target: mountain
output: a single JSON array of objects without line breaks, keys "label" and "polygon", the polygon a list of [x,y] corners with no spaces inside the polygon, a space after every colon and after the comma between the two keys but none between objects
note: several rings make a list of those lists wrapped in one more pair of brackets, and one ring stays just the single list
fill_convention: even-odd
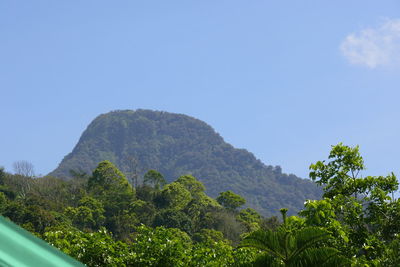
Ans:
[{"label": "mountain", "polygon": [[299,178],[292,174],[284,174],[279,166],[269,166],[264,164],[251,153],[244,149],[238,149],[227,143],[223,139],[214,129],[205,123],[195,118],[180,114],[147,110],[126,110],[110,112],[99,116],[89,124],[72,152],[65,157],[60,164],[50,175],[70,180],[70,170],[82,171],[90,173],[101,160],[109,160],[125,173],[136,173],[142,176],[148,169],[155,169],[162,173],[169,183],[184,174],[191,174],[204,183],[210,196],[216,197],[220,192],[230,190],[245,197],[249,206],[257,210],[262,214],[268,216],[277,213],[280,208],[285,207],[294,212],[302,208],[305,199],[317,199],[321,197],[321,189],[309,180]]}]

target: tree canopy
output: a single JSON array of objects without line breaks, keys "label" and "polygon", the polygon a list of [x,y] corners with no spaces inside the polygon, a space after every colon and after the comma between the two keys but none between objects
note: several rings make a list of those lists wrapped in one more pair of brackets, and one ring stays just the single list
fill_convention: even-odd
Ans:
[{"label": "tree canopy", "polygon": [[230,190],[221,192],[216,199],[207,195],[206,186],[193,175],[184,175],[163,186],[157,186],[152,182],[161,181],[162,174],[152,168],[146,179],[147,183],[133,188],[121,171],[109,161],[101,161],[90,175],[76,172],[76,179],[66,181],[53,177],[40,177],[34,178],[17,174],[13,175],[0,169],[0,213],[29,231],[89,266],[333,266],[397,266],[400,261],[400,200],[393,198],[393,192],[399,187],[394,173],[383,176],[364,176],[365,167],[358,147],[350,147],[340,144],[333,146],[327,160],[310,165],[310,178],[322,185],[324,192],[322,199],[310,199],[304,202],[302,210],[296,215],[289,212],[287,206],[280,209],[282,218],[266,217],[249,207],[240,208],[247,202],[244,197]]}]

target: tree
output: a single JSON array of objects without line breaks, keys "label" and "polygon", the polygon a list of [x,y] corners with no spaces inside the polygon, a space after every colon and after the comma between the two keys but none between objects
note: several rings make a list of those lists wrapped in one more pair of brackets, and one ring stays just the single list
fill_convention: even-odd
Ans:
[{"label": "tree", "polygon": [[7,182],[8,174],[5,172],[3,167],[0,167],[0,196],[3,192],[5,196],[10,199],[14,199],[16,195],[15,191],[11,190],[9,187]]},{"label": "tree", "polygon": [[44,233],[44,239],[52,245],[56,247],[65,253],[73,257],[88,266],[112,266],[116,267],[123,266],[127,266],[130,259],[130,255],[128,245],[120,241],[115,241],[112,237],[110,233],[103,228],[98,231],[90,233],[87,233],[71,228],[59,229]]},{"label": "tree", "polygon": [[20,176],[32,177],[36,174],[34,172],[34,168],[33,164],[25,160],[21,160],[13,163],[13,167],[15,174],[22,175]]},{"label": "tree", "polygon": [[106,209],[106,213],[115,213],[122,210],[127,208],[132,202],[134,200],[135,194],[134,190],[125,177],[123,173],[116,168],[111,162],[107,161],[103,161],[98,164],[97,168],[93,171],[93,175],[89,178],[88,183],[88,189],[90,193],[102,200],[104,205]]},{"label": "tree", "polygon": [[236,194],[229,190],[225,192],[221,192],[217,198],[218,203],[225,207],[227,209],[231,211],[235,211],[238,208],[246,203],[246,200],[242,197],[240,195]]},{"label": "tree", "polygon": [[269,231],[259,230],[251,233],[241,242],[240,247],[252,247],[265,252],[256,259],[255,265],[258,266],[345,266],[349,265],[349,261],[343,257],[339,256],[339,253],[335,248],[317,246],[330,238],[329,233],[325,230],[315,227],[308,227],[295,231],[288,231],[284,226],[275,231]]},{"label": "tree", "polygon": [[8,204],[8,200],[6,196],[3,192],[0,191],[0,214],[3,214]]},{"label": "tree", "polygon": [[[93,175],[88,179],[88,190],[91,195],[101,201],[104,207],[106,220],[105,224],[109,230],[116,233],[120,231],[120,227],[116,225],[116,222],[122,221],[126,221],[126,213],[129,212],[135,199],[135,192],[131,185],[128,182],[123,173],[116,168],[110,161],[103,161],[98,164],[97,168],[93,171]],[[124,235],[127,233],[119,233]],[[133,217],[133,214],[129,215]]]},{"label": "tree", "polygon": [[244,223],[248,230],[250,232],[254,231],[260,228],[261,219],[261,215],[251,208],[247,208],[242,210],[241,210],[237,216],[237,219],[243,223]]},{"label": "tree", "polygon": [[324,197],[332,197],[339,194],[349,195],[354,194],[357,199],[357,190],[354,186],[356,183],[357,178],[361,171],[365,169],[363,159],[360,154],[358,146],[352,148],[339,143],[337,146],[333,146],[328,158],[330,162],[320,161],[310,166],[310,178],[318,184],[324,186]]},{"label": "tree", "polygon": [[[308,200],[305,202],[305,206],[303,210],[299,212],[299,215],[305,218],[305,224],[309,226],[323,227],[325,229],[334,237],[331,241],[334,242],[330,244],[338,249],[346,247],[346,244],[349,242],[348,229],[346,225],[342,225],[339,219],[336,215],[334,207],[332,201],[326,198],[321,200]],[[346,206],[342,206],[343,208]]]},{"label": "tree", "polygon": [[85,196],[79,201],[79,205],[77,208],[71,207],[66,208],[65,212],[72,221],[76,226],[82,229],[88,228],[94,230],[98,230],[103,224],[105,220],[104,213],[104,208],[102,203],[98,200],[94,198],[89,196]]},{"label": "tree", "polygon": [[307,225],[322,225],[332,233],[338,241],[335,246],[352,258],[355,254],[357,262],[379,262],[385,252],[385,246],[395,239],[400,230],[398,223],[400,219],[400,202],[391,198],[390,194],[399,188],[396,177],[393,173],[386,176],[372,176],[360,177],[360,172],[365,169],[358,147],[350,147],[340,144],[333,146],[327,161],[320,161],[310,166],[310,177],[319,184],[324,186],[324,200],[306,202],[305,209],[300,214],[306,218]]},{"label": "tree", "polygon": [[205,242],[201,242],[194,245],[192,251],[190,266],[213,266],[217,267],[238,266],[244,266],[239,263],[235,264],[234,251],[233,247],[227,243],[223,241],[216,241],[206,240]]},{"label": "tree", "polygon": [[163,176],[162,174],[155,170],[149,170],[144,176],[143,184],[149,184],[153,185],[156,190],[158,190],[163,187],[166,183],[166,181]]},{"label": "tree", "polygon": [[206,243],[211,244],[214,242],[223,242],[228,243],[230,242],[226,239],[224,237],[222,232],[212,229],[201,229],[200,231],[193,235],[193,240],[199,243]]},{"label": "tree", "polygon": [[269,218],[263,218],[259,224],[261,229],[266,230],[274,230],[278,228],[281,224],[277,216],[273,216]]},{"label": "tree", "polygon": [[74,179],[81,180],[87,180],[89,177],[88,173],[87,173],[84,171],[80,169],[76,170],[70,169],[69,172],[70,176]]},{"label": "tree", "polygon": [[153,229],[142,225],[137,228],[131,247],[131,251],[134,256],[128,266],[188,266],[190,261],[191,243],[190,237],[186,233],[174,228],[170,228],[158,227]]},{"label": "tree", "polygon": [[204,193],[201,193],[197,199],[193,199],[188,203],[184,209],[184,211],[191,219],[193,227],[193,231],[195,232],[199,231],[203,228],[209,228],[210,226],[209,222],[211,218],[210,214],[214,211],[221,210],[221,207],[216,200],[208,196]]},{"label": "tree", "polygon": [[191,175],[183,175],[185,176],[180,176],[175,182],[182,184],[191,194],[193,198],[200,198],[203,194],[205,190],[205,189],[204,185],[193,176]]},{"label": "tree", "polygon": [[45,199],[49,208],[62,212],[66,206],[70,205],[74,205],[76,203],[75,198],[80,197],[80,194],[72,194],[68,189],[68,182],[49,176],[43,177],[34,179],[30,179],[31,188],[27,196],[34,196],[41,199]]},{"label": "tree", "polygon": [[0,186],[4,185],[6,177],[6,174],[3,167],[0,166]]},{"label": "tree", "polygon": [[182,211],[178,210],[171,209],[167,209],[162,211],[157,214],[154,220],[153,226],[163,226],[169,228],[177,228],[191,235],[193,226],[192,225],[192,221],[190,217]]},{"label": "tree", "polygon": [[246,233],[246,227],[240,222],[236,219],[235,214],[230,211],[224,210],[218,209],[220,210],[215,210],[208,213],[204,216],[203,221],[203,228],[210,228],[214,229],[223,233],[224,237],[232,241],[236,245],[241,239],[242,234]]},{"label": "tree", "polygon": [[139,167],[139,163],[138,159],[132,156],[128,156],[125,160],[127,167],[127,168],[129,172],[127,173],[128,179],[131,185],[135,188],[137,188],[139,184],[139,171],[140,173]]},{"label": "tree", "polygon": [[139,222],[146,225],[152,225],[157,210],[153,202],[149,202],[138,199],[133,203],[132,210],[135,214],[137,214]]},{"label": "tree", "polygon": [[186,207],[186,206],[191,200],[191,194],[182,184],[175,182],[171,183],[164,187],[164,188],[161,192],[161,194],[157,197],[156,201],[160,207],[173,209],[177,210],[181,210]]}]

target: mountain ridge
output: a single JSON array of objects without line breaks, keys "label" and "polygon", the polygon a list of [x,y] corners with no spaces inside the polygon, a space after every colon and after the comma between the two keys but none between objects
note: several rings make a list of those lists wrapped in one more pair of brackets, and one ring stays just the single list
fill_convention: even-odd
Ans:
[{"label": "mountain ridge", "polygon": [[97,163],[103,160],[110,160],[124,172],[129,173],[135,172],[141,176],[149,169],[156,169],[165,175],[167,181],[171,182],[181,175],[192,174],[205,184],[209,195],[216,197],[219,192],[231,190],[245,197],[249,206],[266,215],[276,214],[279,208],[286,207],[294,212],[300,209],[306,199],[315,199],[320,197],[322,191],[309,180],[300,178],[292,174],[284,174],[279,166],[270,166],[263,163],[250,152],[245,149],[237,149],[228,143],[208,124],[198,119],[186,115],[166,112],[140,109],[136,110],[118,110],[99,115],[89,124],[71,153],[65,156],[59,166],[49,175],[70,179],[69,170],[77,170],[89,173],[94,169]]}]

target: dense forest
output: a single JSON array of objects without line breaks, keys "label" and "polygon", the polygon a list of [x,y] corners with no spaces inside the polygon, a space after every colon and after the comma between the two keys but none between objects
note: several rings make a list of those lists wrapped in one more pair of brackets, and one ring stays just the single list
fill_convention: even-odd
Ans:
[{"label": "dense forest", "polygon": [[100,161],[108,160],[124,173],[133,184],[138,183],[148,169],[155,169],[163,174],[167,182],[171,182],[179,176],[190,174],[198,178],[206,186],[206,193],[212,197],[217,197],[220,192],[230,190],[243,196],[247,201],[246,207],[252,207],[264,216],[278,215],[281,206],[289,208],[289,213],[293,214],[301,209],[306,199],[316,199],[321,197],[323,191],[309,180],[299,178],[294,175],[284,174],[279,166],[268,166],[257,160],[253,154],[244,149],[237,149],[225,142],[221,136],[211,127],[202,121],[185,115],[147,110],[126,110],[106,113],[99,116],[89,124],[72,152],[65,157],[57,168],[50,175],[66,179],[71,179],[70,170],[78,170],[82,172],[90,173]]},{"label": "dense forest", "polygon": [[332,148],[327,160],[317,162],[310,166],[310,178],[323,187],[323,198],[318,200],[307,200],[297,215],[289,217],[287,208],[282,206],[279,217],[264,217],[252,208],[242,208],[247,200],[232,190],[220,192],[215,199],[207,195],[205,186],[192,175],[184,175],[169,183],[159,171],[153,169],[146,171],[137,184],[132,185],[124,174],[110,161],[101,161],[91,174],[75,171],[71,172],[72,179],[67,181],[54,177],[29,177],[29,175],[13,174],[0,170],[0,210],[1,214],[68,254],[89,266],[397,266],[400,261],[400,201],[392,196],[398,185],[395,175],[360,177],[365,167],[358,148],[338,144]]}]

